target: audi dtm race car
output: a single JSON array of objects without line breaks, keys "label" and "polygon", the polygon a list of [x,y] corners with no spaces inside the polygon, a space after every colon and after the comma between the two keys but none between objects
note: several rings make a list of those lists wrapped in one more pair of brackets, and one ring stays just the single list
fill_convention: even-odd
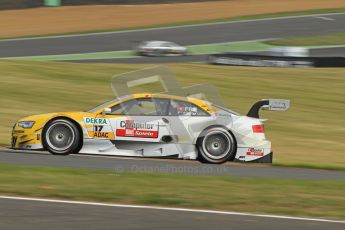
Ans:
[{"label": "audi dtm race car", "polygon": [[66,112],[37,115],[23,118],[14,125],[12,135],[12,148],[28,150],[47,150],[53,154],[64,155],[75,153],[124,156],[149,157],[173,157],[185,159],[197,159],[202,162],[213,163],[223,163],[227,161],[260,162],[272,163],[271,142],[265,138],[265,132],[263,120],[259,119],[259,109],[276,110],[287,110],[289,106],[289,100],[261,100],[254,104],[246,116],[206,101],[200,99],[158,94],[135,94],[109,101],[86,112]]}]

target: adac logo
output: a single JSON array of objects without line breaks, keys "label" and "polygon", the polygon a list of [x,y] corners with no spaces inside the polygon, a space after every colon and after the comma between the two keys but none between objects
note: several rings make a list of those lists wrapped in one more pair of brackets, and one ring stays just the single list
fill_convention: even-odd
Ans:
[{"label": "adac logo", "polygon": [[94,135],[95,139],[96,137],[99,138],[109,138],[109,134],[111,133],[108,132],[95,132]]}]

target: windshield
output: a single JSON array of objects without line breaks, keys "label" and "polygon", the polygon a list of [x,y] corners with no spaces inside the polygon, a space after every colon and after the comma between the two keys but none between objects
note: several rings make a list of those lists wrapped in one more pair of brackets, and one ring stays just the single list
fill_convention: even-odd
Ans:
[{"label": "windshield", "polygon": [[122,96],[124,97],[120,97],[106,102],[100,105],[96,106],[96,107],[89,110],[86,110],[86,112],[90,113],[94,113],[103,108],[106,108],[114,103],[118,101],[120,101],[124,99],[131,97],[129,96]]}]

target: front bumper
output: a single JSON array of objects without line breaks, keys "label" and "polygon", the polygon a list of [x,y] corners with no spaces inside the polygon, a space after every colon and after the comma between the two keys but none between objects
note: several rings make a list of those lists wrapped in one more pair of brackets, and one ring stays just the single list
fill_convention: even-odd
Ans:
[{"label": "front bumper", "polygon": [[14,149],[36,150],[43,149],[42,140],[41,135],[42,129],[36,129],[38,130],[32,129],[24,129],[15,125],[12,132],[11,144],[11,148]]}]

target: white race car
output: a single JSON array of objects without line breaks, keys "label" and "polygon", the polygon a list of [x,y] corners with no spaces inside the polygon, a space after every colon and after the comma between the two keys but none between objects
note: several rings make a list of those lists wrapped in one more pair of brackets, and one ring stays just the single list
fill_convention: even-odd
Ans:
[{"label": "white race car", "polygon": [[186,55],[188,49],[184,47],[172,42],[162,41],[146,41],[141,43],[135,48],[136,52],[140,55],[149,56],[179,56]]},{"label": "white race car", "polygon": [[258,114],[261,108],[271,110],[287,110],[289,106],[289,100],[262,100],[254,104],[247,115],[241,115],[228,109],[200,99],[159,94],[134,94],[110,101],[86,112],[65,112],[37,115],[24,118],[17,122],[13,128],[12,137],[12,149],[44,149],[58,155],[66,155],[72,153],[85,153],[90,154],[147,157],[173,157],[185,159],[197,159],[203,162],[212,163],[223,163],[227,161],[233,161],[272,162],[271,142],[265,138],[264,125]]}]

